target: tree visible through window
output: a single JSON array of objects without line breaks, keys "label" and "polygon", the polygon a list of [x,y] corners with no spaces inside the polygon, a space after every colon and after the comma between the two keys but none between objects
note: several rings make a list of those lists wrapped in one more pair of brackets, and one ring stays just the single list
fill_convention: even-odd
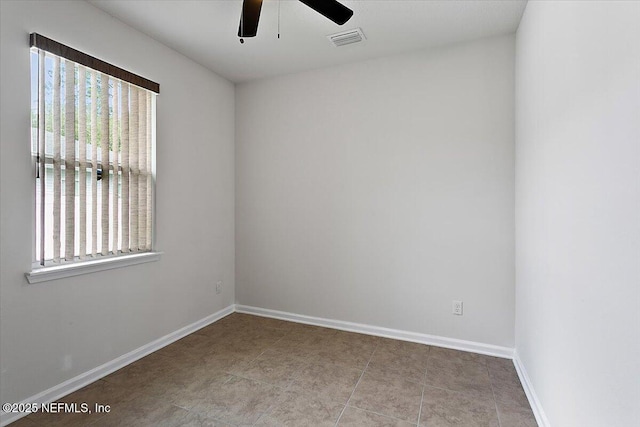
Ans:
[{"label": "tree visible through window", "polygon": [[31,53],[31,148],[36,164],[36,191],[35,260],[42,265],[147,251],[152,250],[153,210],[153,156],[155,93],[115,77],[33,46]]}]

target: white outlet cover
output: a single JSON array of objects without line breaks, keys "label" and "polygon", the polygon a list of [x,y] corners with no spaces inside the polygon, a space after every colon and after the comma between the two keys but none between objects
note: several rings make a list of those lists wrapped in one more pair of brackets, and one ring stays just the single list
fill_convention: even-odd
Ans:
[{"label": "white outlet cover", "polygon": [[454,300],[452,306],[452,313],[455,315],[462,315],[463,313],[463,302],[461,301]]}]

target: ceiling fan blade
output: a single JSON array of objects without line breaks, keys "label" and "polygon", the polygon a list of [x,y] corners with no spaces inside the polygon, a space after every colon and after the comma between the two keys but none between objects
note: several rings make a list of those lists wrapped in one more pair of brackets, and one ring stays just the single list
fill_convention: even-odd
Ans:
[{"label": "ceiling fan blade", "polygon": [[348,21],[353,15],[353,11],[335,0],[298,0],[339,25],[342,25]]},{"label": "ceiling fan blade", "polygon": [[257,33],[261,9],[263,0],[244,0],[238,33],[238,37],[254,37]]}]

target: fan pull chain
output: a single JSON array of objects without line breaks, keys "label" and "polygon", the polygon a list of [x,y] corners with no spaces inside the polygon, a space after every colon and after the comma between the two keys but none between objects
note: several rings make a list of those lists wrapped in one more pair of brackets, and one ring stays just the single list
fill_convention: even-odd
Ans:
[{"label": "fan pull chain", "polygon": [[277,38],[280,39],[280,0],[278,0],[278,33]]},{"label": "fan pull chain", "polygon": [[[240,34],[244,35],[244,1],[243,3],[241,15],[240,24]],[[241,44],[245,43],[244,42],[244,40],[241,36],[240,41]]]}]

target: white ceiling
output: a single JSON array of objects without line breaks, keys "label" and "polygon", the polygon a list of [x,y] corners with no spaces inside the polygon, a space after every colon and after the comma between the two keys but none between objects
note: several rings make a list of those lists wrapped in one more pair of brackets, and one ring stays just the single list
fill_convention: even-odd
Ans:
[{"label": "white ceiling", "polygon": [[[527,0],[342,0],[343,4],[354,10],[354,17],[341,27],[296,0],[264,0],[257,37],[246,39],[244,44],[240,44],[237,34],[242,0],[175,0],[87,0],[92,4],[228,79],[236,82],[324,67],[491,36],[510,33],[516,31]],[[360,26],[367,38],[366,42],[335,48],[324,36]],[[281,39],[277,39],[278,13],[279,6]]]}]

